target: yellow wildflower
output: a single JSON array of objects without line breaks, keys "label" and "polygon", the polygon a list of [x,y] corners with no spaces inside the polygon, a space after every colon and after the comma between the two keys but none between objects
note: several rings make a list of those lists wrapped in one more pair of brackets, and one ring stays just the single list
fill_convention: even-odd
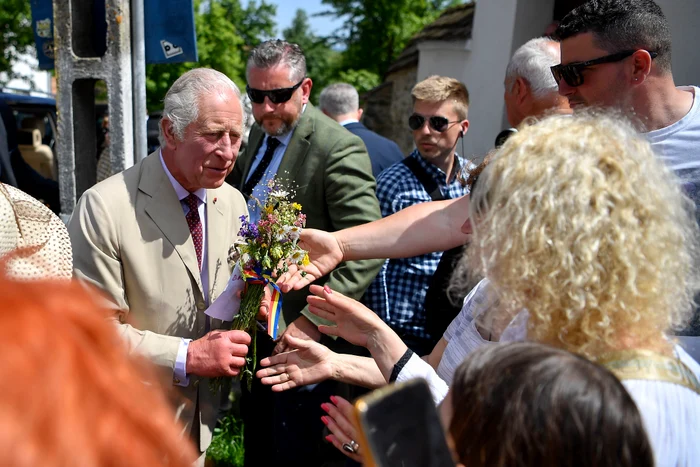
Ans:
[{"label": "yellow wildflower", "polygon": [[305,266],[309,265],[310,263],[310,261],[308,253],[306,253],[302,261],[302,265]]},{"label": "yellow wildflower", "polygon": [[302,206],[298,203],[294,202],[296,203],[292,203],[292,207],[296,210],[301,210],[302,208]]}]

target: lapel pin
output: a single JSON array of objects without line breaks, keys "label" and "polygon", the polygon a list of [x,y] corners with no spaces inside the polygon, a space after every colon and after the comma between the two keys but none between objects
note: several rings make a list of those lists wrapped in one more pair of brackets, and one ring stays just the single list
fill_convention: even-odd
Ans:
[{"label": "lapel pin", "polygon": [[213,204],[216,204],[218,199],[216,196],[213,200]]}]

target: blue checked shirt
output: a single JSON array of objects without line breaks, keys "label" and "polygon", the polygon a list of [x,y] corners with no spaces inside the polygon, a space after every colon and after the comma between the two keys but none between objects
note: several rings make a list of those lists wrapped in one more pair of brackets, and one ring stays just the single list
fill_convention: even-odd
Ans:
[{"label": "blue checked shirt", "polygon": [[[442,251],[414,257],[387,260],[363,297],[362,302],[374,311],[402,337],[413,337],[423,340],[431,337],[425,331],[426,320],[425,311],[423,306],[428,286],[442,255]],[[415,204],[432,201],[430,196],[419,181],[404,163],[400,162],[385,169],[377,178],[377,194],[383,218]],[[446,175],[440,168],[423,159],[415,149],[408,157],[416,159],[428,174],[432,176],[446,199],[454,199],[469,193],[468,189],[455,177],[450,183],[446,183]],[[470,170],[476,166],[455,154],[456,161],[455,174],[465,169]]]}]

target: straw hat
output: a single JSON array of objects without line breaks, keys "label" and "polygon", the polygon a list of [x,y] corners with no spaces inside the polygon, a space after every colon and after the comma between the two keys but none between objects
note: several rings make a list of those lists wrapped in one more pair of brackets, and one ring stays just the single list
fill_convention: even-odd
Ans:
[{"label": "straw hat", "polygon": [[43,204],[27,194],[11,186],[0,183],[0,260],[8,277],[23,280],[54,278],[70,279],[72,275],[72,253],[70,241],[65,224]]}]

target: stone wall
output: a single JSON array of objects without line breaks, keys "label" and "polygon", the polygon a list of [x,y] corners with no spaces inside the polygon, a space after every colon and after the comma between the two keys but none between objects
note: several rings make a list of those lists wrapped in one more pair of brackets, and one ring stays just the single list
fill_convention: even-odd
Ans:
[{"label": "stone wall", "polygon": [[414,148],[412,136],[407,124],[407,120],[412,110],[411,90],[417,81],[417,66],[411,66],[394,71],[387,75],[384,83],[362,96],[362,106],[364,110],[363,123],[372,130],[396,142],[404,154],[408,155]]}]

